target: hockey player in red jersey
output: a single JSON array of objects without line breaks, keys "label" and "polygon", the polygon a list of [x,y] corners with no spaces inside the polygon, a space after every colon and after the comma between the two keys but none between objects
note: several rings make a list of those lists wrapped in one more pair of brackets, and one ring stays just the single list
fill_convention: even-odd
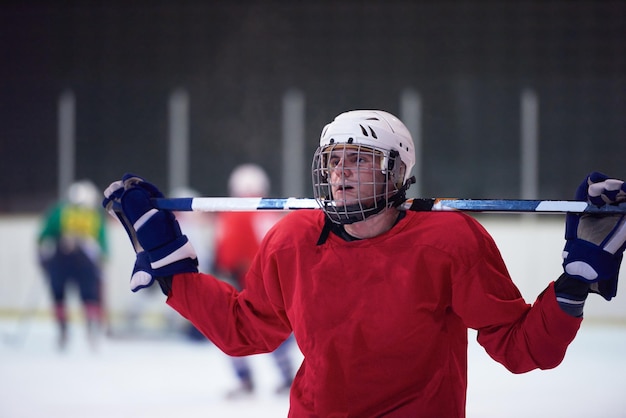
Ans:
[{"label": "hockey player in red jersey", "polygon": [[[289,417],[465,417],[467,370],[467,328],[477,329],[478,341],[490,356],[514,373],[557,367],[581,325],[584,302],[589,293],[599,293],[609,301],[615,294],[626,234],[624,216],[567,215],[563,273],[555,282],[550,282],[532,305],[526,303],[511,279],[493,239],[475,219],[461,212],[405,212],[397,209],[413,179],[409,176],[415,160],[412,137],[402,122],[387,112],[361,110],[342,113],[324,128],[312,164],[314,195],[323,210],[299,210],[288,214],[270,230],[246,275],[246,289],[241,291],[209,275],[197,273],[196,256],[170,212],[154,209],[150,199],[161,195],[156,186],[130,174],[106,189],[104,205],[122,207],[116,214],[142,246],[130,282],[134,290],[157,281],[168,298],[167,303],[192,322],[223,351],[231,355],[247,355],[274,351],[292,332],[305,358],[291,386]],[[626,201],[625,183],[594,172],[577,189],[576,198],[600,205]]]}]

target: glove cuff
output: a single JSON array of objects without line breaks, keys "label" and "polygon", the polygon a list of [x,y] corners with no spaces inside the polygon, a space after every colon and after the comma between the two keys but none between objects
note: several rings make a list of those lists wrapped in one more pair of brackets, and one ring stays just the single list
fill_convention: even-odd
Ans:
[{"label": "glove cuff", "polygon": [[159,285],[163,294],[168,297],[172,289],[173,283],[173,276],[168,276],[166,277],[158,277],[155,279]]},{"label": "glove cuff", "polygon": [[616,255],[605,251],[600,247],[590,242],[579,239],[575,239],[567,242],[563,254],[563,267],[566,274],[571,277],[590,283],[613,278],[618,274],[622,258],[622,254]]},{"label": "glove cuff", "polygon": [[195,259],[197,256],[195,251],[192,245],[189,241],[186,235],[181,235],[172,241],[161,247],[147,252],[150,254],[150,264],[152,269],[156,270],[180,260],[187,258]]},{"label": "glove cuff", "polygon": [[554,285],[556,299],[561,309],[568,314],[575,317],[582,317],[585,302],[590,290],[590,285],[583,281],[571,277],[566,274],[562,274]]},{"label": "glove cuff", "polygon": [[155,277],[162,277],[171,276],[182,273],[198,273],[198,262],[196,258],[186,258],[167,265],[161,268],[154,270]]},{"label": "glove cuff", "polygon": [[193,247],[185,235],[178,236],[178,238],[159,248],[149,252],[150,262],[150,266],[153,270],[155,276],[160,277],[173,275],[178,273],[193,272],[198,272],[198,265],[197,256]]}]

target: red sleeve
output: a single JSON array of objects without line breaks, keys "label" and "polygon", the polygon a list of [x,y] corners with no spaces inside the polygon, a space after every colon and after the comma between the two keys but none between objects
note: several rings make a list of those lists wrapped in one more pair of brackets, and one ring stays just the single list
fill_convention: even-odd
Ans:
[{"label": "red sleeve", "polygon": [[[248,355],[271,352],[287,339],[293,330],[287,315],[279,278],[277,262],[273,255],[273,250],[267,248],[268,244],[259,246],[253,234],[248,234],[245,238],[254,249],[251,255],[247,255],[250,268],[245,275],[246,288],[240,291],[209,274],[197,273],[178,274],[174,276],[167,303],[192,323],[201,332],[225,353],[231,355]],[[229,216],[228,220],[234,228],[239,221],[247,217],[246,228],[252,225],[247,213],[234,213],[241,216]],[[235,254],[233,259],[238,259],[239,255]],[[231,243],[235,246],[236,238]]]},{"label": "red sleeve", "polygon": [[580,326],[582,319],[573,317],[562,311],[556,300],[553,283],[540,295],[532,306],[526,303],[510,277],[498,249],[489,235],[475,230],[473,238],[477,240],[479,252],[473,255],[471,262],[467,260],[464,268],[462,262],[458,270],[453,275],[453,308],[463,320],[467,326],[478,331],[478,341],[490,356],[514,373],[523,373],[537,368],[548,369],[556,367],[562,360],[568,346],[574,338]]},{"label": "red sleeve", "polygon": [[554,368],[560,364],[564,357],[568,346],[574,338],[583,319],[573,317],[562,311],[557,302],[552,282],[548,287],[537,299],[531,308],[526,311],[519,320],[511,325],[486,327],[478,330],[478,342],[482,345],[492,358],[501,363],[513,373],[523,373],[537,368],[544,369]]},{"label": "red sleeve", "polygon": [[170,293],[167,300],[169,305],[192,323],[201,332],[226,354],[236,356],[257,354],[271,352],[281,344],[291,333],[290,325],[283,310],[270,302],[268,296],[260,296],[261,292],[266,294],[265,285],[259,281],[257,286],[252,286],[240,292],[230,285],[210,275],[201,273],[186,273],[174,276]]}]

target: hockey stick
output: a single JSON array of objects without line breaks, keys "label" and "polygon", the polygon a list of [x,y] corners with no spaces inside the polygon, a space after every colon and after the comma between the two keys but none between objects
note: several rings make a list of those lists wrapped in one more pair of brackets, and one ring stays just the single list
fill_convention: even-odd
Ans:
[{"label": "hockey stick", "polygon": [[[472,212],[542,213],[583,213],[606,214],[626,214],[626,203],[597,207],[581,201],[559,200],[485,199],[418,198],[408,200],[399,207],[403,210],[418,211],[450,211],[454,210]],[[309,198],[269,198],[197,197],[195,198],[161,198],[153,199],[156,208],[175,211],[188,211],[211,212],[230,211],[234,212],[243,211],[272,210],[279,211],[303,209],[320,209],[315,199]]]}]

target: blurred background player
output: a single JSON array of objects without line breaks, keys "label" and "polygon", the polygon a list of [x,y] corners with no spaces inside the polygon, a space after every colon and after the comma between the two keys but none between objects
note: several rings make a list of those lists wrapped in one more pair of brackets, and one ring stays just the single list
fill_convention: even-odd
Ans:
[{"label": "blurred background player", "polygon": [[[257,252],[262,239],[270,228],[279,220],[281,215],[275,212],[256,211],[254,212],[221,212],[217,214],[216,225],[214,270],[216,276],[221,278],[240,290],[245,287],[244,276]],[[228,186],[230,197],[267,197],[270,189],[270,184],[268,176],[260,166],[253,164],[244,164],[235,168],[229,177]],[[231,357],[233,366],[240,383],[239,387],[229,392],[226,397],[234,399],[247,396],[254,392],[254,382],[250,365],[247,357]],[[291,386],[293,375],[291,359],[289,355],[290,337],[276,350],[272,354],[283,381],[275,391],[280,394],[288,394]]]},{"label": "blurred background player", "polygon": [[68,189],[67,198],[61,200],[45,214],[38,238],[38,254],[40,264],[46,275],[52,298],[54,317],[58,327],[58,344],[60,349],[66,348],[68,337],[68,317],[66,295],[69,286],[77,286],[84,311],[89,342],[94,347],[103,322],[102,275],[103,264],[108,252],[105,219],[100,207],[100,193],[91,181],[83,180],[73,183]]}]

